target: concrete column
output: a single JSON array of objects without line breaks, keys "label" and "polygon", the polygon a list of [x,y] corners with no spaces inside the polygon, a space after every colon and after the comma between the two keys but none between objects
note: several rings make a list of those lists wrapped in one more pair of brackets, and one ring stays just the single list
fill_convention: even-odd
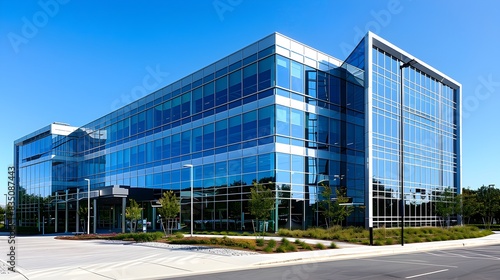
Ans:
[{"label": "concrete column", "polygon": [[126,205],[126,197],[123,197],[122,200],[122,215],[121,219],[122,225],[122,233],[125,233],[125,217],[126,213],[125,215]]},{"label": "concrete column", "polygon": [[93,201],[93,205],[94,213],[93,218],[94,222],[93,227],[93,231],[94,235],[96,233],[97,219],[97,199],[94,199]]},{"label": "concrete column", "polygon": [[57,199],[58,201],[58,195],[56,191],[55,202],[55,232],[58,232],[58,204]]},{"label": "concrete column", "polygon": [[68,203],[68,189],[66,189],[65,192],[65,231],[67,234],[68,230],[68,220],[69,216]]},{"label": "concrete column", "polygon": [[79,222],[80,224],[79,217],[79,189],[77,189],[76,207],[76,227],[75,232],[80,232],[79,227]]}]

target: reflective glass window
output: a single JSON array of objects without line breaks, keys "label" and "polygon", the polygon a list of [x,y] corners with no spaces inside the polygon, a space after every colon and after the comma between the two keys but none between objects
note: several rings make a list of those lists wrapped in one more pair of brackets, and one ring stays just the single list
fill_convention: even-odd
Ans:
[{"label": "reflective glass window", "polygon": [[290,88],[290,68],[289,63],[290,65],[290,60],[281,56],[276,56],[276,63],[277,67],[276,74],[276,84],[279,86],[286,88]]},{"label": "reflective glass window", "polygon": [[258,136],[261,137],[274,134],[274,106],[270,106],[263,108],[259,109],[258,115],[259,119],[258,124]]},{"label": "reflective glass window", "polygon": [[257,90],[257,64],[255,63],[250,65],[243,68],[243,96],[247,96],[248,95],[256,92]]},{"label": "reflective glass window", "polygon": [[181,139],[181,154],[188,154],[192,151],[190,150],[191,146],[191,131],[189,130],[187,131],[182,132]]},{"label": "reflective glass window", "polygon": [[181,136],[180,138],[180,133],[178,133],[171,136],[171,155],[172,157],[179,156],[180,154],[180,142]]},{"label": "reflective glass window", "polygon": [[241,166],[241,159],[236,159],[232,160],[229,160],[228,163],[228,175],[239,175],[242,173]]},{"label": "reflective glass window", "polygon": [[291,136],[298,138],[304,138],[305,131],[304,120],[304,112],[296,109],[291,109],[290,112],[291,133]]},{"label": "reflective glass window", "polygon": [[276,153],[276,163],[277,169],[286,170],[290,170],[290,154]]},{"label": "reflective glass window", "polygon": [[329,80],[329,94],[330,102],[334,103],[335,104],[339,104],[340,106],[341,86],[341,82],[339,78],[334,76],[330,75]]},{"label": "reflective glass window", "polygon": [[289,123],[290,123],[289,112],[289,108],[284,106],[279,105],[277,106],[276,107],[276,129],[277,134],[288,135],[290,134]]},{"label": "reflective glass window", "polygon": [[181,102],[182,100],[181,111],[181,115],[182,117],[186,117],[190,115],[191,111],[191,92],[189,92],[182,95],[182,97]]},{"label": "reflective glass window", "polygon": [[202,127],[197,127],[192,130],[192,140],[193,138],[192,146],[192,150],[193,152],[197,152],[202,151],[203,147],[203,140],[202,142],[203,136]]},{"label": "reflective glass window", "polygon": [[218,147],[222,146],[227,145],[227,140],[228,138],[227,133],[228,135],[227,123],[227,119],[226,119],[216,122],[215,127],[216,132],[215,135],[215,146]]},{"label": "reflective glass window", "polygon": [[274,168],[274,154],[272,153],[270,153],[268,154],[259,155],[258,158],[258,171],[264,171],[273,170]]},{"label": "reflective glass window", "polygon": [[257,157],[255,156],[249,156],[251,157],[246,157],[242,159],[243,174],[244,173],[257,172]]},{"label": "reflective glass window", "polygon": [[258,72],[259,70],[258,79],[259,84],[258,86],[258,90],[262,90],[272,86],[274,85],[274,56],[271,56],[267,58],[260,61],[259,60],[258,67]]},{"label": "reflective glass window", "polygon": [[208,124],[203,127],[203,150],[215,148],[214,147],[214,124]]},{"label": "reflective glass window", "polygon": [[247,140],[252,139],[257,137],[257,111],[252,111],[244,114],[243,115],[243,140]]},{"label": "reflective glass window", "polygon": [[241,74],[241,70],[239,70],[234,72],[229,75],[229,100],[230,102],[237,99],[242,97],[242,93],[241,89],[242,83]]},{"label": "reflective glass window", "polygon": [[211,82],[210,83],[203,86],[203,110],[205,110],[210,109],[214,107],[214,84],[215,83]]},{"label": "reflective glass window", "polygon": [[304,70],[304,66],[300,63],[293,61],[291,61],[291,89],[295,91],[303,93],[304,81],[303,74]]},{"label": "reflective glass window", "polygon": [[218,106],[227,103],[228,97],[228,93],[227,76],[225,76],[215,81],[215,88],[216,86],[215,93],[216,91],[215,98],[215,102],[216,106]]},{"label": "reflective glass window", "polygon": [[181,115],[181,97],[179,96],[172,100],[172,121],[176,121],[176,120],[180,119]]},{"label": "reflective glass window", "polygon": [[169,136],[162,138],[162,157],[163,159],[167,159],[171,157],[171,137]]},{"label": "reflective glass window", "polygon": [[228,139],[228,144],[237,143],[237,142],[241,142],[241,130],[242,126],[241,119],[241,115],[239,115],[233,117],[229,119]]},{"label": "reflective glass window", "polygon": [[203,92],[201,87],[200,87],[192,91],[192,110],[193,114],[195,114],[201,112],[203,109]]},{"label": "reflective glass window", "polygon": [[166,101],[168,102],[164,102],[162,106],[162,115],[163,119],[162,124],[165,124],[170,123],[171,119],[171,101]]},{"label": "reflective glass window", "polygon": [[225,161],[221,162],[217,162],[215,165],[215,176],[218,177],[227,176],[227,162]]}]

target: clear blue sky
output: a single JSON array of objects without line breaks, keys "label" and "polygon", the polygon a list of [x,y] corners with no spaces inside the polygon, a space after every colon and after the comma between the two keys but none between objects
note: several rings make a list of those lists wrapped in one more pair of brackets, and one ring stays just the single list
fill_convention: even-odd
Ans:
[{"label": "clear blue sky", "polygon": [[6,192],[8,166],[13,163],[13,141],[55,121],[81,126],[134,99],[134,90],[145,85],[143,80],[153,70],[159,74],[145,86],[155,89],[165,86],[275,31],[281,33],[341,59],[366,31],[371,30],[463,84],[464,109],[463,130],[463,187],[477,188],[483,184],[500,184],[500,170],[498,162],[500,154],[500,51],[500,30],[500,1],[421,1],[399,0],[361,1],[282,1],[248,0],[164,1],[84,1],[68,0],[12,1],[0,0],[0,118],[2,131],[0,135],[0,195]]}]

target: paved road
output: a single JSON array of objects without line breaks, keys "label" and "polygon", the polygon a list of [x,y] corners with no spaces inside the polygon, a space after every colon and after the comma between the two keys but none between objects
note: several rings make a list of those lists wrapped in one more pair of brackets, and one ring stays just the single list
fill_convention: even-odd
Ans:
[{"label": "paved road", "polygon": [[[132,244],[125,242],[57,240],[50,236],[24,237],[16,237],[16,269],[21,273],[9,273],[6,269],[6,254],[9,250],[6,236],[0,236],[0,279],[17,280],[51,280],[55,279],[90,280],[119,280],[166,279],[166,277],[187,277],[206,274],[200,278],[177,278],[181,279],[261,279],[359,279],[364,277],[368,279],[407,278],[423,279],[427,277],[444,278],[482,279],[477,277],[480,272],[484,279],[500,279],[500,234],[494,234],[483,238],[460,240],[385,246],[355,246],[343,244],[340,249],[274,254],[240,255],[222,255],[206,252],[174,248],[153,247],[142,244]],[[458,251],[443,251],[450,248]],[[232,273],[224,273],[229,271],[239,271]]]},{"label": "paved road", "polygon": [[500,244],[480,247],[448,250],[441,250],[417,253],[375,257],[315,263],[303,263],[290,266],[273,267],[222,273],[186,277],[170,278],[165,279],[207,280],[212,279],[222,280],[245,279],[253,279],[264,280],[269,279],[298,280],[315,279],[313,280],[328,279],[433,279],[500,279]]}]

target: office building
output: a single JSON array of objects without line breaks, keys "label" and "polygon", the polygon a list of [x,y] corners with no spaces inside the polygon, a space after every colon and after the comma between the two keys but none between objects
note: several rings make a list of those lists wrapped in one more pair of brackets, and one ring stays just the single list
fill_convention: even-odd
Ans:
[{"label": "office building", "polygon": [[[322,194],[324,186],[331,186],[347,197],[346,204],[354,210],[343,224],[368,227],[395,227],[400,225],[402,215],[401,201],[405,206],[404,222],[408,226],[438,225],[434,202],[446,187],[460,194],[461,144],[461,85],[452,79],[373,33],[367,33],[346,60],[340,60],[280,34],[275,33],[200,70],[79,128],[56,122],[15,141],[15,160],[18,195],[17,221],[19,226],[39,226],[43,218],[56,225],[56,231],[83,231],[82,212],[77,210],[87,205],[89,181],[93,230],[125,230],[124,207],[130,197],[139,202],[151,229],[158,229],[157,201],[164,190],[173,190],[181,199],[180,226],[190,224],[190,200],[193,195],[193,222],[196,229],[219,230],[252,230],[252,216],[247,208],[252,183],[260,183],[272,188],[276,201],[268,224],[270,232],[280,228],[304,228],[326,225],[321,204],[326,198]],[[401,79],[404,98],[401,108]],[[401,178],[405,189],[401,194]]]}]

